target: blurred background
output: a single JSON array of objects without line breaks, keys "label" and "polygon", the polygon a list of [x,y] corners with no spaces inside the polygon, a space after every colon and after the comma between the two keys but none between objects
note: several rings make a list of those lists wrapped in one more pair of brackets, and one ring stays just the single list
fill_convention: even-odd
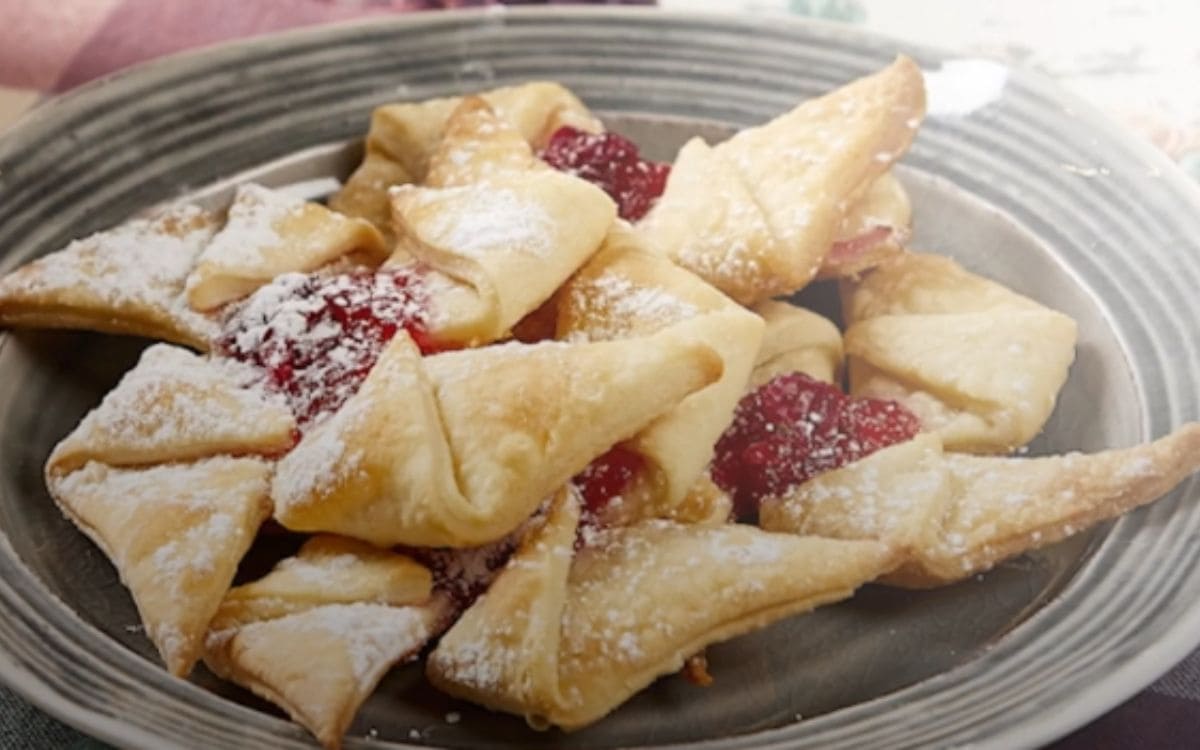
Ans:
[{"label": "blurred background", "polygon": [[[1192,0],[1007,0],[1003,2],[964,2],[960,0],[657,0],[620,0],[606,4],[657,5],[665,9],[731,13],[778,13],[850,24],[883,34],[1035,68],[1051,76],[1146,137],[1200,180],[1200,34],[1200,4]],[[174,51],[290,28],[369,16],[497,4],[500,0],[53,0],[0,0],[0,130],[44,98],[115,70]],[[540,4],[512,0],[507,5]]]}]

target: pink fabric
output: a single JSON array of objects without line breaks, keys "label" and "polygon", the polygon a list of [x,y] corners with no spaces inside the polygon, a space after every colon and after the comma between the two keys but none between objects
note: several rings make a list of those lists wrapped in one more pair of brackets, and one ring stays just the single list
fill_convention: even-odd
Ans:
[{"label": "pink fabric", "polygon": [[59,92],[104,74],[133,64],[177,51],[268,32],[365,16],[403,11],[422,6],[418,3],[324,2],[320,0],[272,0],[268,2],[232,2],[226,0],[122,0],[93,35],[73,55],[52,88]]}]

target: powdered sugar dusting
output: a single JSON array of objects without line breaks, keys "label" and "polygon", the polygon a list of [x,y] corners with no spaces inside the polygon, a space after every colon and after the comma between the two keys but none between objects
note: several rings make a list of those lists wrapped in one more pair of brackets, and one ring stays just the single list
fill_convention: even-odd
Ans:
[{"label": "powdered sugar dusting", "polygon": [[213,320],[190,309],[183,296],[185,281],[198,256],[214,235],[216,220],[198,206],[186,205],[172,208],[154,218],[132,220],[116,227],[72,242],[64,249],[41,258],[0,280],[0,296],[38,296],[64,293],[94,297],[117,313],[131,309],[145,309],[166,318],[201,340],[213,338],[217,327]]},{"label": "powdered sugar dusting", "polygon": [[699,314],[696,307],[658,287],[636,284],[626,278],[612,274],[605,274],[576,288],[571,297],[583,326],[571,332],[570,340],[605,340],[618,338],[632,329],[646,327],[655,330]]},{"label": "powdered sugar dusting", "polygon": [[352,431],[355,423],[363,416],[363,402],[351,402],[329,419],[305,435],[298,445],[279,462],[272,484],[271,495],[279,514],[318,500],[348,481],[361,467],[362,455],[360,451],[349,452],[343,439],[344,431]]},{"label": "powdered sugar dusting", "polygon": [[179,347],[160,344],[146,349],[138,363],[83,421],[72,438],[91,445],[116,445],[128,450],[172,451],[172,446],[203,445],[216,442],[250,451],[257,446],[278,450],[280,434],[287,436],[293,427],[293,420],[282,398],[264,389],[261,375],[249,367],[233,361],[201,357]]},{"label": "powdered sugar dusting", "polygon": [[[298,214],[305,207],[305,201],[285,192],[272,190],[253,183],[239,186],[228,213],[227,221],[223,229],[215,235],[199,257],[199,262],[223,266],[233,266],[260,262],[263,253],[280,247],[284,241],[278,231],[278,225],[290,216]],[[191,277],[189,284],[193,283],[196,277]]]},{"label": "powdered sugar dusting", "polygon": [[473,185],[435,190],[401,186],[395,190],[408,190],[414,207],[432,207],[431,216],[416,227],[421,239],[449,251],[476,258],[497,252],[520,252],[545,258],[554,251],[555,223],[542,206],[532,198],[520,195],[511,189],[484,185]]},{"label": "powdered sugar dusting", "polygon": [[384,672],[406,656],[416,653],[431,635],[431,615],[428,609],[420,607],[398,607],[361,603],[328,605],[263,623],[247,626],[251,628],[264,626],[301,633],[321,632],[336,637],[345,648],[355,680],[362,686],[372,683]]}]

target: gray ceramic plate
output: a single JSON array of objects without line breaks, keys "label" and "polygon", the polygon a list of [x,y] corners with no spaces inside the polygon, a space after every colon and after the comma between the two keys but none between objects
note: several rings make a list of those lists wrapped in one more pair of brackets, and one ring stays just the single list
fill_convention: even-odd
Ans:
[{"label": "gray ceramic plate", "polygon": [[[350,169],[371,106],[394,99],[415,99],[538,78],[559,78],[660,158],[697,131],[716,138],[884,64],[902,50],[936,71],[947,56],[836,27],[772,20],[712,19],[662,14],[534,11],[423,16],[299,33],[173,58],[88,87],[38,111],[0,142],[0,272],[161,201],[199,195],[219,204],[229,182],[246,176],[319,194]],[[1200,642],[1200,497],[1195,478],[1149,509],[956,586],[921,594],[869,587],[850,601],[711,649],[715,686],[700,690],[675,677],[663,679],[595,726],[570,736],[532,733],[520,721],[449,701],[426,686],[416,666],[390,674],[351,730],[350,746],[536,747],[603,748],[677,743],[715,748],[790,747],[1019,746],[1050,740],[1106,710],[1148,683]],[[1081,323],[1078,357],[1055,414],[1033,451],[1091,450],[1137,442],[1200,415],[1199,285],[1200,202],[1196,190],[1161,157],[1039,79],[1009,72],[995,95],[926,122],[901,174],[916,204],[917,246],[943,253],[1070,314]],[[146,342],[70,332],[0,334],[0,676],[13,687],[63,720],[116,744],[140,747],[308,747],[307,737],[267,705],[201,671],[188,683],[167,677],[135,625],[135,610],[104,557],[53,510],[39,470],[51,446],[127,369]],[[804,293],[813,306],[829,308],[828,289]],[[260,566],[276,550],[262,549],[250,561]]]}]

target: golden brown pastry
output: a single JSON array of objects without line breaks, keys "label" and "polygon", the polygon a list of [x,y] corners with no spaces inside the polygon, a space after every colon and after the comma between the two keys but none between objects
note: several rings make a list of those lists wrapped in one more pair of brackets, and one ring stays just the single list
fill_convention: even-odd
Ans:
[{"label": "golden brown pastry", "polygon": [[295,557],[284,560],[265,578],[229,591],[206,639],[205,662],[217,675],[240,684],[284,709],[293,719],[313,733],[326,748],[336,748],[359,708],[390,668],[417,653],[442,626],[449,609],[445,598],[430,598],[430,573],[408,557],[355,541],[330,537],[317,537],[307,542]]},{"label": "golden brown pastry", "polygon": [[654,336],[609,342],[579,343],[505,344],[422,357],[404,333],[389,344],[357,393],[339,411],[306,434],[297,447],[280,461],[272,489],[277,521],[296,531],[331,531],[382,545],[473,546],[499,539],[517,527],[553,491],[617,441],[629,437],[684,398],[721,377],[721,360],[707,345],[671,330]]},{"label": "golden brown pastry", "polygon": [[650,244],[743,304],[750,305],[803,287],[816,276],[837,235],[845,214],[909,147],[924,112],[923,74],[912,60],[902,56],[888,68],[804,104],[766,124],[742,131],[718,146],[710,147],[698,138],[688,142],[678,154],[664,193],[638,228]]},{"label": "golden brown pastry", "polygon": [[216,455],[279,455],[294,444],[295,421],[283,400],[269,394],[257,384],[259,377],[254,370],[237,362],[203,357],[172,345],[158,344],[145,349],[138,363],[82,422],[56,446],[46,466],[50,473],[67,473],[93,460],[113,466],[132,466],[196,460]]},{"label": "golden brown pastry", "polygon": [[1074,357],[1076,326],[1072,319],[968,271],[946,257],[905,252],[886,261],[858,281],[844,284],[843,299],[848,327],[844,339],[849,368],[851,395],[898,400],[919,418],[924,430],[938,433],[948,450],[984,453],[1009,451],[1026,443],[1038,433],[1050,415]]},{"label": "golden brown pastry", "polygon": [[1200,424],[1191,423],[1152,443],[1088,455],[1074,454],[1036,458],[1005,458],[943,453],[937,435],[923,435],[801,484],[784,497],[767,499],[760,510],[760,523],[766,529],[847,539],[876,539],[898,547],[906,557],[904,565],[884,580],[904,587],[928,587],[946,584],[989,569],[1006,558],[1052,543],[1163,496],[1200,466]]},{"label": "golden brown pastry", "polygon": [[[448,119],[462,101],[463,97],[448,97],[420,102],[389,104],[376,108],[372,115],[363,163],[329,203],[334,210],[371,221],[381,230],[390,231],[387,189],[395,185],[425,182],[431,156],[442,137]],[[557,83],[533,82],[520,85],[495,89],[477,95],[484,101],[531,146],[539,148],[558,127],[568,124],[588,130],[600,131],[601,127],[575,95]]]},{"label": "golden brown pastry", "polygon": [[628,491],[620,504],[612,506],[606,516],[608,523],[627,522],[635,518],[670,516],[703,473],[712,456],[713,446],[728,423],[744,388],[762,337],[763,321],[687,271],[643,249],[628,228],[619,223],[612,229],[602,249],[558,292],[557,337],[571,341],[618,341],[669,330],[706,344],[720,355],[724,371],[719,381],[689,396],[622,445],[647,461],[637,480],[639,486]]},{"label": "golden brown pastry", "polygon": [[184,677],[199,657],[205,631],[230,584],[240,560],[271,511],[269,496],[271,464],[262,458],[277,455],[292,446],[295,423],[284,402],[263,392],[253,371],[239,363],[206,358],[174,346],[159,344],[146,349],[135,368],[53,450],[45,468],[48,488],[66,515],[107,554],[134,598],[146,629],[172,673]]},{"label": "golden brown pastry", "polygon": [[755,389],[777,376],[793,372],[801,372],[825,383],[837,383],[840,377],[843,358],[842,338],[837,328],[832,322],[809,310],[778,300],[768,300],[757,305],[752,309],[766,322],[764,337],[749,379],[748,389]]},{"label": "golden brown pastry", "polygon": [[498,115],[483,98],[476,96],[463,97],[446,122],[442,138],[430,155],[429,166],[423,184],[430,187],[453,187],[488,181],[494,175],[510,171],[525,171],[550,168],[535,156],[529,143],[516,128]]},{"label": "golden brown pastry", "polygon": [[260,459],[221,456],[188,463],[118,469],[92,460],[72,473],[47,475],[49,491],[65,514],[110,558],[133,597],[146,630],[171,674],[185,677],[201,655],[208,626],[231,583],[239,563],[263,522],[270,514],[269,489],[270,464]]},{"label": "golden brown pastry", "polygon": [[154,218],[136,219],[73,242],[64,249],[35,260],[0,278],[0,325],[18,327],[69,328],[146,336],[164,339],[205,350],[219,330],[215,321],[188,308],[184,296],[184,283],[197,258],[219,225],[214,215],[194,206],[179,206],[168,209]]},{"label": "golden brown pastry", "polygon": [[560,493],[542,529],[529,535],[489,590],[444,636],[427,661],[427,673],[434,685],[450,694],[525,717],[535,729],[555,725],[570,731],[596,721],[658,677],[679,670],[686,658],[711,644],[850,595],[856,587],[891,568],[896,558],[885,544],[784,536],[741,525],[693,526],[658,520],[594,531],[583,548],[573,555],[579,512],[575,493]]},{"label": "golden brown pastry", "polygon": [[254,622],[278,618],[326,604],[372,603],[399,606],[427,602],[432,594],[432,577],[428,569],[407,557],[357,540],[331,535],[317,535],[305,542],[294,556],[284,559],[265,577],[228,591],[211,625],[211,630],[220,631]]},{"label": "golden brown pastry", "polygon": [[240,185],[228,211],[226,223],[202,251],[186,283],[188,303],[197,311],[210,311],[247,296],[283,273],[312,271],[344,256],[372,265],[381,264],[390,253],[380,233],[367,221],[343,216],[320,205],[254,184]]},{"label": "golden brown pastry", "polygon": [[616,215],[615,205],[601,189],[575,177],[544,168],[524,171],[498,171],[485,182],[442,188],[400,186],[391,191],[398,238],[398,254],[414,258],[440,274],[442,279],[431,279],[432,306],[431,328],[438,338],[466,342],[489,342],[506,335],[517,322],[539,306],[599,247]]}]

